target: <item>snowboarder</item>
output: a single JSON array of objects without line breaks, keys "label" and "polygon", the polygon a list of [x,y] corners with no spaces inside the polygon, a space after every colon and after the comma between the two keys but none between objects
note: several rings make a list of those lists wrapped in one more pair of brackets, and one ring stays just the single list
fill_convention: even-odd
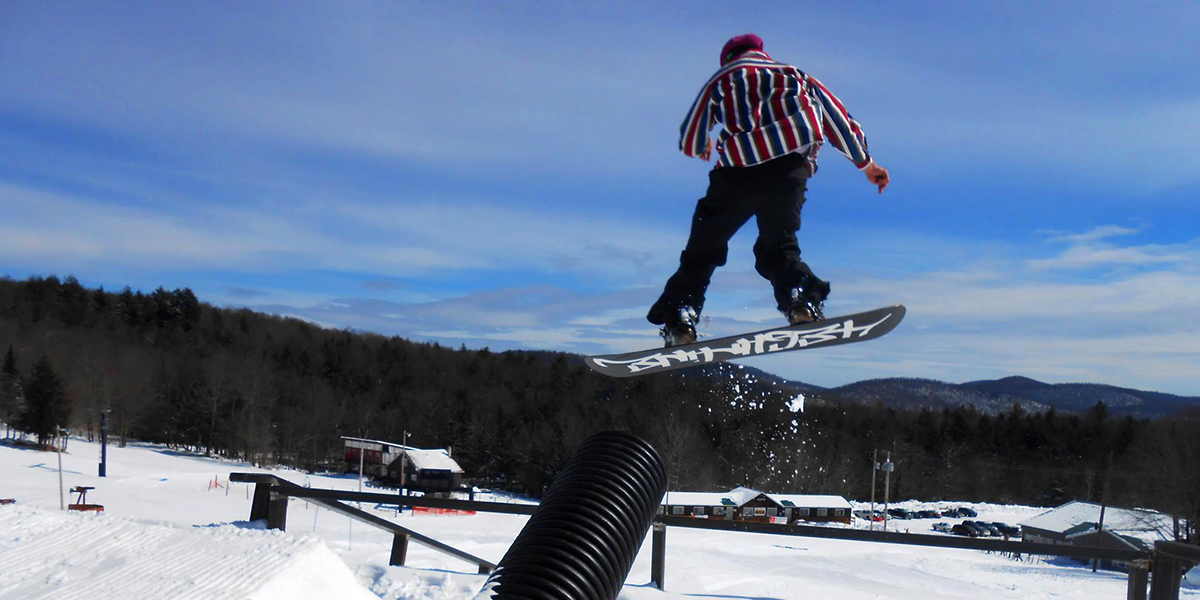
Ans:
[{"label": "snowboarder", "polygon": [[692,218],[690,235],[677,271],[668,279],[662,294],[646,315],[651,324],[660,325],[667,346],[695,343],[695,325],[703,307],[705,294],[715,268],[726,264],[729,239],[753,216],[760,232],[754,247],[756,272],[771,282],[778,308],[792,325],[823,319],[823,305],[831,286],[817,277],[801,259],[797,238],[807,179],[816,173],[819,147],[827,141],[861,169],[881,193],[889,183],[888,171],[871,160],[863,131],[838,98],[814,78],[794,67],[774,60],[763,50],[763,39],[752,33],[732,37],[720,51],[720,68],[703,87],[681,127],[680,148],[685,155],[710,161],[714,147],[708,132],[719,122],[723,127],[716,145],[717,163],[710,172],[707,194],[699,200]]}]

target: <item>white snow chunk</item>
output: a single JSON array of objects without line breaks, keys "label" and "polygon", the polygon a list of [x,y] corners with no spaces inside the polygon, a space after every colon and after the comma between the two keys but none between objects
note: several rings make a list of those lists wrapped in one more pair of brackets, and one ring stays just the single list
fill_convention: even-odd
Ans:
[{"label": "white snow chunk", "polygon": [[794,413],[799,412],[803,412],[804,408],[805,398],[804,394],[799,394],[787,404],[790,411]]}]

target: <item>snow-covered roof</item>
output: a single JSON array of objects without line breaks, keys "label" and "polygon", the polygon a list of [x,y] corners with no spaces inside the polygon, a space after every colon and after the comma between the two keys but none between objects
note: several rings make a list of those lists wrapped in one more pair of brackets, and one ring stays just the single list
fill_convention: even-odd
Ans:
[{"label": "snow-covered roof", "polygon": [[[1022,527],[1027,527],[1065,534],[1076,534],[1095,528],[1099,522],[1101,509],[1100,505],[1081,501],[1073,501],[1059,507],[1052,509],[1021,523]],[[1104,528],[1124,534],[1133,534],[1141,539],[1145,533],[1161,539],[1165,538],[1171,527],[1170,516],[1148,510],[1107,507],[1104,511]]]},{"label": "snow-covered roof", "polygon": [[364,448],[370,445],[378,445],[386,448],[393,452],[406,448],[405,446],[391,442],[346,436],[341,437],[346,443],[346,447],[359,448]]},{"label": "snow-covered roof", "polygon": [[395,453],[404,452],[417,470],[443,470],[458,473],[464,473],[463,469],[451,457],[448,451],[443,449],[421,449],[384,441],[342,436],[349,447],[361,447],[365,444],[378,444],[387,448],[389,453]]},{"label": "snow-covered roof", "polygon": [[818,508],[836,508],[851,509],[851,504],[844,497],[833,495],[784,494],[770,494],[769,492],[768,497],[785,507]]},{"label": "snow-covered roof", "polygon": [[[744,487],[739,487],[727,492],[695,492],[675,491],[669,492],[665,495],[662,503],[672,506],[741,506],[762,494],[760,491]],[[851,508],[850,502],[840,496],[826,495],[782,494],[767,493],[766,496],[783,507],[830,508]]]},{"label": "snow-covered roof", "polygon": [[446,450],[426,449],[404,448],[405,453],[416,469],[421,470],[438,470],[449,471],[457,473],[463,473],[462,468],[454,461]]},{"label": "snow-covered roof", "polygon": [[673,506],[741,506],[761,494],[759,491],[743,487],[739,487],[727,492],[702,492],[670,491],[665,494],[662,503]]},{"label": "snow-covered roof", "polygon": [[665,494],[662,503],[671,506],[737,506],[727,492],[697,492],[673,491]]},{"label": "snow-covered roof", "polygon": [[763,493],[761,492],[750,488],[739,486],[728,493],[729,497],[740,506],[752,500]]}]

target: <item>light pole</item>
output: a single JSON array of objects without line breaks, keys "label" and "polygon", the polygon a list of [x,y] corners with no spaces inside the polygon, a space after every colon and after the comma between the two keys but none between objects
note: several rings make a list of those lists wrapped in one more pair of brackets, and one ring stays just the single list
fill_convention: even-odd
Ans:
[{"label": "light pole", "polygon": [[869,524],[869,530],[873,531],[874,525],[875,498],[876,488],[876,473],[879,467],[878,458],[878,451],[876,448],[873,452],[872,467],[871,490],[871,506],[868,520]]},{"label": "light pole", "polygon": [[890,497],[890,474],[894,469],[894,465],[890,460],[890,451],[885,451],[885,462],[879,468],[885,472],[885,493],[884,502],[885,506],[883,518],[883,529],[886,533],[888,524],[888,509]]},{"label": "light pole", "polygon": [[101,452],[101,457],[98,469],[98,473],[99,477],[106,477],[107,447],[107,415],[112,411],[109,409],[102,409],[100,412],[100,430]]}]

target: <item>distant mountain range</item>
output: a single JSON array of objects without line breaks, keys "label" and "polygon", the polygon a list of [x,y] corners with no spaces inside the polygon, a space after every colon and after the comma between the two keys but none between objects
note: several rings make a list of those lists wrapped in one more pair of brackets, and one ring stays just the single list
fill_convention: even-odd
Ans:
[{"label": "distant mountain range", "polygon": [[1053,408],[1060,412],[1083,413],[1101,401],[1107,405],[1110,415],[1116,417],[1155,418],[1174,415],[1187,408],[1200,411],[1200,397],[1191,397],[1091,383],[1050,384],[1019,376],[957,384],[927,379],[909,378],[871,379],[832,388],[828,388],[784,379],[750,367],[728,366],[719,368],[707,367],[710,376],[723,379],[738,379],[748,386],[770,386],[792,393],[804,393],[810,402],[849,402],[869,404],[880,402],[895,408],[922,408],[939,409],[958,406],[972,406],[984,413],[994,414],[1008,411],[1015,403],[1028,412],[1041,412]]},{"label": "distant mountain range", "polygon": [[800,384],[825,401],[851,401],[871,403],[881,401],[890,406],[940,408],[956,406],[973,406],[982,412],[995,413],[1007,411],[1015,404],[1030,412],[1047,410],[1052,407],[1061,412],[1085,412],[1099,402],[1104,402],[1113,416],[1131,415],[1136,418],[1154,418],[1175,414],[1187,407],[1200,408],[1200,398],[1124,388],[1109,385],[1086,383],[1048,384],[1025,377],[1013,377],[994,380],[985,380],[956,384],[924,379],[899,378],[867,380],[830,389]]}]

